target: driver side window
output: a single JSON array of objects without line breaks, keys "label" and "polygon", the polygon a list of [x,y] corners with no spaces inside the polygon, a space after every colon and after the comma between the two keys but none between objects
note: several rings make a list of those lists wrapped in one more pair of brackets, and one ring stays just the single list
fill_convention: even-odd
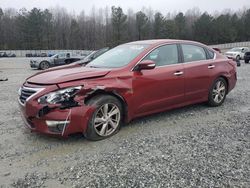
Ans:
[{"label": "driver side window", "polygon": [[65,58],[66,54],[64,53],[60,53],[58,56],[58,58]]},{"label": "driver side window", "polygon": [[163,66],[167,65],[176,64],[179,62],[178,57],[178,52],[177,45],[173,44],[175,45],[165,45],[157,48],[148,54],[144,59],[145,60],[151,60],[155,62],[156,66]]}]

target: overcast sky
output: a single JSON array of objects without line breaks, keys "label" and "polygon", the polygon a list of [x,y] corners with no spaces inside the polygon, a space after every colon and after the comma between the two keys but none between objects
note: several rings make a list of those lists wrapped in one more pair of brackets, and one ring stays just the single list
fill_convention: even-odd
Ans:
[{"label": "overcast sky", "polygon": [[59,6],[67,8],[69,12],[79,13],[83,10],[88,14],[94,5],[96,9],[103,8],[107,6],[113,6],[111,5],[120,6],[125,10],[125,13],[128,8],[132,8],[134,11],[141,10],[142,7],[150,7],[155,10],[162,12],[163,14],[169,12],[173,13],[175,11],[180,11],[184,12],[188,9],[195,8],[193,7],[198,7],[202,12],[206,11],[210,13],[213,13],[217,11],[221,11],[227,9],[231,9],[235,11],[244,8],[250,8],[250,0],[0,0],[0,8],[14,8],[18,9],[23,8],[30,9],[34,7],[38,7],[43,9],[48,8]]}]

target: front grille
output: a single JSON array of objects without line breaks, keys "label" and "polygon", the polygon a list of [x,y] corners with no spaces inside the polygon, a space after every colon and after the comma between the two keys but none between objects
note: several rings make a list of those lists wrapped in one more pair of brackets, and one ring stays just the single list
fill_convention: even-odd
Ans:
[{"label": "front grille", "polygon": [[35,94],[42,89],[40,88],[31,88],[24,87],[20,88],[19,98],[21,103],[24,104],[27,100],[28,98]]}]

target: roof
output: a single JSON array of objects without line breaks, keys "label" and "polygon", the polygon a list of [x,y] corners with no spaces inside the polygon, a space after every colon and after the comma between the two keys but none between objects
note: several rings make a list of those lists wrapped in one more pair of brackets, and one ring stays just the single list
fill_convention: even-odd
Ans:
[{"label": "roof", "polygon": [[198,42],[185,40],[171,39],[154,39],[150,40],[145,40],[135,41],[127,43],[125,44],[132,44],[136,45],[140,44],[142,45],[144,44],[147,45],[145,44],[149,45],[153,45],[165,43],[172,43],[187,42],[197,43],[201,44]]}]

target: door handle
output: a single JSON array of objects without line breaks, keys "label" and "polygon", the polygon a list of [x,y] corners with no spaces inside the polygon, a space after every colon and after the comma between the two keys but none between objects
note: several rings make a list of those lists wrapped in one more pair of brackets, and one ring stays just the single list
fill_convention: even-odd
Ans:
[{"label": "door handle", "polygon": [[215,68],[215,65],[210,65],[209,64],[208,69],[212,69]]},{"label": "door handle", "polygon": [[174,73],[175,76],[179,76],[184,74],[183,73],[182,71],[178,71]]}]

